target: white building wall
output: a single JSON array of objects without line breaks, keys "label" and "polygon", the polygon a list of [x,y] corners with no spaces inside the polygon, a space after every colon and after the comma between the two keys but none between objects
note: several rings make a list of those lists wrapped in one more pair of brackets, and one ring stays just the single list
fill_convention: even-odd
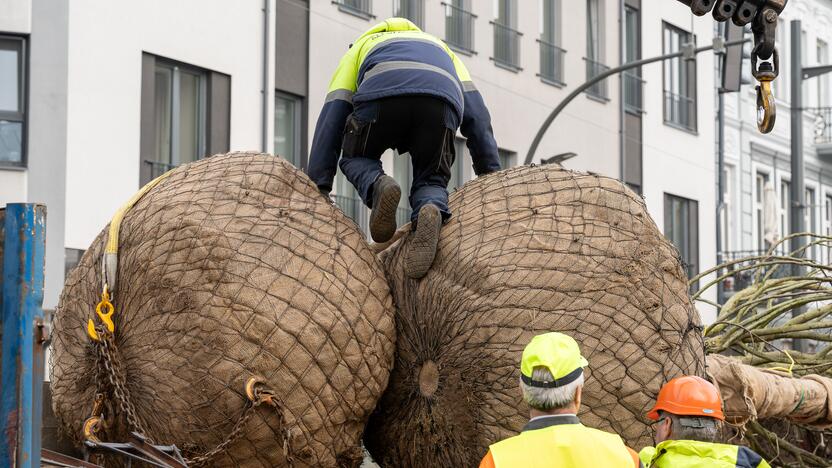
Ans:
[{"label": "white building wall", "polygon": [[[561,46],[566,50],[564,72],[565,89],[543,83],[539,77],[539,46],[535,40],[540,36],[540,2],[522,1],[518,3],[518,29],[524,34],[521,39],[521,71],[517,73],[498,67],[489,58],[493,56],[493,26],[488,23],[495,18],[494,2],[490,0],[471,1],[471,11],[479,17],[475,21],[474,56],[459,55],[469,70],[491,113],[495,137],[500,148],[517,153],[515,164],[522,163],[532,139],[545,118],[572,89],[585,81],[586,31],[586,3],[576,1],[561,1]],[[567,167],[588,170],[613,177],[619,176],[618,147],[618,96],[617,79],[608,83],[609,102],[602,102],[582,95],[575,99],[551,127],[538,149],[535,161],[569,151],[579,154],[567,163]],[[311,139],[332,73],[350,43],[370,27],[393,14],[393,1],[373,1],[375,19],[367,20],[339,11],[338,6],[328,1],[311,1],[310,32],[309,134]],[[605,21],[604,36],[605,62],[609,67],[618,64],[618,1],[604,0],[603,4]],[[425,31],[441,38],[445,37],[445,8],[440,2],[425,1]],[[392,156],[383,157],[386,171],[392,172]],[[471,168],[465,167],[465,176],[473,176]]]},{"label": "white building wall", "polygon": [[[696,55],[696,114],[697,120],[696,131],[687,131],[666,124],[664,120],[663,64],[659,63],[643,67],[645,111],[643,122],[643,194],[649,211],[660,229],[664,231],[664,195],[668,194],[698,201],[698,226],[699,272],[705,271],[716,265],[716,195],[715,191],[716,177],[713,152],[715,111],[714,106],[714,55],[710,51]],[[692,18],[689,8],[678,2],[643,2],[642,15],[642,56],[646,58],[663,55],[663,22],[695,34],[697,46],[710,45],[713,35],[713,21],[709,18]],[[713,321],[716,313],[710,308],[697,305],[705,323]],[[705,298],[715,299],[715,291],[711,291]],[[707,278],[699,283],[706,284]]]},{"label": "white building wall", "polygon": [[[540,2],[518,1],[518,28],[523,34],[521,41],[521,71],[515,73],[496,66],[489,58],[493,55],[493,26],[488,23],[495,18],[494,0],[471,1],[471,10],[476,14],[474,47],[477,53],[472,56],[460,55],[491,112],[495,137],[500,148],[517,153],[514,164],[522,164],[531,141],[545,118],[568,93],[586,80],[586,1],[561,0],[561,48],[566,48],[563,89],[544,83],[539,79],[539,47],[535,40],[540,36]],[[697,56],[697,132],[687,132],[663,124],[662,65],[656,64],[644,67],[643,162],[643,186],[648,208],[659,227],[663,230],[664,192],[695,200],[699,203],[699,271],[715,266],[715,178],[714,159],[713,54],[705,53]],[[574,99],[548,130],[536,154],[535,162],[559,153],[574,152],[579,155],[565,163],[567,168],[589,171],[616,178],[620,177],[618,77],[606,80],[610,101],[603,102],[583,94]],[[392,14],[392,1],[373,1],[374,19],[370,21],[339,11],[338,6],[328,1],[312,1],[310,20],[309,134],[311,138],[332,72],[352,41],[372,25]],[[708,18],[692,18],[689,8],[678,2],[642,1],[642,58],[662,55],[662,20],[697,34],[698,45],[709,44],[713,35],[713,22]],[[604,63],[611,67],[619,65],[619,1],[605,0],[603,4]],[[440,2],[425,1],[425,31],[441,38],[445,37],[444,8]],[[389,153],[383,160],[386,172],[392,173],[392,159]],[[706,321],[713,320],[713,310],[700,310]],[[469,166],[464,173],[469,178],[473,176]]]},{"label": "white building wall", "polygon": [[28,34],[31,30],[31,14],[32,10],[31,6],[32,0],[5,0],[0,3],[0,32],[11,33],[19,33]]},{"label": "white building wall", "polygon": [[138,2],[105,2],[94,0],[73,0],[69,12],[68,130],[67,151],[66,247],[85,249],[108,221],[117,208],[139,188],[141,72],[142,51],[231,75],[231,113],[230,146],[232,150],[255,150],[261,147],[263,52],[263,3],[259,1],[230,3],[224,0],[185,0],[173,2],[158,0]]},{"label": "white building wall", "polygon": [[[3,0],[0,4],[0,34],[17,34],[22,35],[31,33],[31,0]],[[13,168],[0,168],[0,208],[8,203],[26,202],[27,175],[25,170]]]},{"label": "white building wall", "polygon": [[[756,176],[758,172],[768,175],[774,186],[779,205],[781,193],[780,181],[791,179],[790,169],[791,83],[791,20],[799,19],[806,34],[804,46],[804,66],[817,66],[816,46],[818,39],[832,45],[832,0],[791,0],[781,16],[783,32],[778,34],[778,49],[780,53],[780,76],[774,83],[777,108],[777,121],[773,131],[765,136],[756,130],[756,97],[753,83],[744,86],[740,92],[726,95],[725,160],[734,184],[731,195],[733,203],[728,206],[729,231],[725,251],[753,251],[759,248],[755,204]],[[815,117],[810,111],[803,113],[803,137],[806,188],[815,188],[815,201],[806,208],[814,213],[819,233],[827,219],[823,208],[824,196],[832,192],[832,165],[819,159],[814,141]],[[811,108],[829,104],[819,102],[817,78],[811,78],[804,87],[803,108]],[[832,64],[832,50],[828,62]],[[826,82],[832,82],[832,76]]]}]

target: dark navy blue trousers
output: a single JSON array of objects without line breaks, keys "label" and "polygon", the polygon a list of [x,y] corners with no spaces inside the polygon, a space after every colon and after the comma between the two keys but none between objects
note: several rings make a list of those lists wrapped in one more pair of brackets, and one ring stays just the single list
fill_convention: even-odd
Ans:
[{"label": "dark navy blue trousers", "polygon": [[421,207],[429,203],[439,208],[445,220],[450,217],[447,188],[455,155],[454,135],[459,125],[458,118],[452,106],[439,98],[428,96],[397,96],[364,102],[357,102],[345,125],[342,153],[339,165],[344,175],[356,188],[363,201],[368,207],[372,206],[372,188],[375,181],[384,174],[380,158],[387,149],[396,149],[402,158],[404,153],[410,153],[413,177],[409,199],[412,210],[411,220],[415,220]]}]

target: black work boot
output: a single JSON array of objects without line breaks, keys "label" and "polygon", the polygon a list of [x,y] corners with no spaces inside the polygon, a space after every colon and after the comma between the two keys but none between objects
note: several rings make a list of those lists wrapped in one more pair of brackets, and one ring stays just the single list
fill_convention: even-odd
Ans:
[{"label": "black work boot", "polygon": [[386,242],[391,239],[396,230],[396,213],[401,195],[401,189],[397,182],[391,177],[386,175],[381,175],[373,185],[373,190],[372,211],[370,217],[369,224],[371,236],[374,241],[379,243]]},{"label": "black work boot", "polygon": [[431,266],[434,260],[439,239],[440,231],[443,222],[440,210],[434,204],[426,204],[420,209],[417,220],[415,232],[413,232],[405,259],[405,272],[411,279],[418,279],[424,277]]}]

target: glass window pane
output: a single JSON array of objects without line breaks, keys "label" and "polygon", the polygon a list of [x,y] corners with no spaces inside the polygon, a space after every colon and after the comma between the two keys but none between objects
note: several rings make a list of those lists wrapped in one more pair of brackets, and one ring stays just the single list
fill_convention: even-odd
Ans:
[{"label": "glass window pane", "polygon": [[179,118],[179,151],[177,164],[182,164],[200,159],[200,144],[201,131],[200,118],[201,111],[200,104],[200,76],[186,72],[180,72],[179,103],[180,107]]},{"label": "glass window pane", "polygon": [[276,96],[275,118],[274,139],[275,153],[291,162],[295,166],[299,165],[296,143],[296,125],[299,124],[295,121],[297,101],[280,96]]},{"label": "glass window pane", "polygon": [[587,58],[596,61],[600,61],[600,17],[599,4],[598,0],[587,0]]},{"label": "glass window pane", "polygon": [[156,174],[158,170],[166,171],[171,163],[171,155],[170,151],[171,139],[171,108],[172,86],[172,69],[165,67],[156,67],[155,80],[154,112],[156,129],[155,134],[155,146],[156,162],[161,163],[162,167],[154,168],[153,173]]},{"label": "glass window pane", "polygon": [[21,122],[17,122],[0,120],[0,162],[13,162],[17,163],[22,162],[22,142],[23,126]]},{"label": "glass window pane", "polygon": [[[14,112],[20,112],[19,104],[20,102],[19,95],[19,59],[17,50],[0,49],[0,110]],[[5,46],[1,42],[0,46]]]}]

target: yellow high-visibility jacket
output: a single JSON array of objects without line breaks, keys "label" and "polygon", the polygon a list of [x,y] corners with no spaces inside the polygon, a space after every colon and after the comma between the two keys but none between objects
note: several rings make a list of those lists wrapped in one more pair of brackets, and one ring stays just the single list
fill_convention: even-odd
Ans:
[{"label": "yellow high-visibility jacket", "polygon": [[686,440],[667,440],[660,443],[655,447],[647,447],[641,450],[639,455],[645,467],[658,468],[670,467],[679,468],[693,468],[697,467],[720,468],[770,468],[769,464],[757,453],[746,447],[733,445]]},{"label": "yellow high-visibility jacket", "polygon": [[580,467],[631,468],[641,466],[638,458],[623,442],[618,435],[583,426],[575,415],[559,415],[532,420],[519,435],[504,440],[490,446],[489,452],[480,467],[509,468]]},{"label": "yellow high-visibility jacket", "polygon": [[490,115],[464,64],[443,41],[419,29],[415,24],[404,18],[390,18],[374,26],[356,39],[340,62],[332,77],[325,102],[318,119],[310,152],[308,175],[322,190],[330,191],[335,174],[341,148],[345,123],[354,105],[387,97],[407,95],[428,95],[444,100],[452,109],[444,122],[436,122],[454,130],[459,129],[466,138],[471,155],[475,173],[479,175],[500,170],[499,154],[491,125]]}]

